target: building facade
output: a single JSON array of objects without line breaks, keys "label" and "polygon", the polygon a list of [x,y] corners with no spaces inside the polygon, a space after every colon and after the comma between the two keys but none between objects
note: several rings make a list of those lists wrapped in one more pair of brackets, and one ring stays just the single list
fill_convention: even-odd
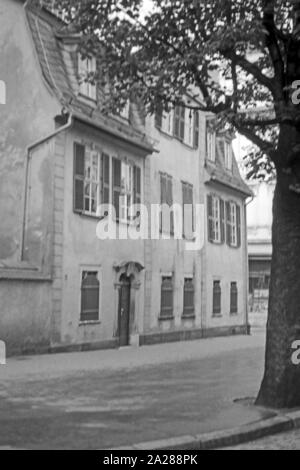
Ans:
[{"label": "building facade", "polygon": [[265,182],[248,182],[254,195],[253,201],[247,206],[248,242],[249,268],[249,298],[250,322],[253,326],[266,324],[269,293],[269,288],[271,268],[272,248],[271,229],[272,231],[272,207],[275,185],[275,181]]},{"label": "building facade", "polygon": [[[6,105],[1,108],[0,185],[0,215],[3,222],[0,227],[0,338],[6,342],[9,354],[20,352],[72,350],[145,344],[162,341],[247,332],[247,255],[245,213],[245,200],[251,193],[240,177],[231,146],[232,135],[216,135],[210,127],[208,117],[199,112],[191,113],[178,108],[169,116],[144,117],[134,102],[119,116],[105,116],[100,112],[101,89],[81,79],[82,74],[93,71],[97,65],[94,59],[83,60],[78,53],[78,37],[65,29],[63,22],[33,2],[2,0],[0,7],[4,28],[0,31],[1,71],[0,77],[6,84]],[[141,211],[131,207],[146,207],[150,215],[153,205],[164,204],[167,208],[177,203],[184,223],[176,236],[179,217],[171,211],[148,220],[147,236],[128,237],[129,230],[136,233],[143,223]],[[161,239],[168,231],[165,226],[169,226],[170,238]],[[153,225],[158,236],[152,237]]]}]

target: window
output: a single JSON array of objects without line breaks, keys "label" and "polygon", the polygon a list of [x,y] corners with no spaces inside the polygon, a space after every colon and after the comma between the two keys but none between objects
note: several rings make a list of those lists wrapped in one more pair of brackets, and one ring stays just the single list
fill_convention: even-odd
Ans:
[{"label": "window", "polygon": [[123,162],[121,164],[121,185],[120,208],[120,221],[128,221],[130,216],[129,212],[130,208],[133,203],[133,165]]},{"label": "window", "polygon": [[240,207],[234,202],[226,202],[227,222],[227,244],[232,247],[239,247],[241,243],[241,238],[240,215]]},{"label": "window", "polygon": [[116,219],[125,222],[129,222],[134,215],[130,211],[132,205],[141,203],[141,168],[128,162],[122,161],[116,158],[113,158],[113,203],[116,214]]},{"label": "window", "polygon": [[[74,143],[74,211],[85,214],[95,216],[99,215],[98,208],[100,204],[108,204],[112,202],[114,206],[117,220],[121,219],[126,221],[130,219],[130,208],[132,204],[141,204],[141,168],[137,166],[108,155],[85,145]],[[110,166],[112,163],[112,181],[110,174]]]},{"label": "window", "polygon": [[225,168],[231,171],[232,171],[232,149],[231,144],[226,141],[225,140],[224,147]]},{"label": "window", "polygon": [[185,111],[185,124],[184,141],[187,145],[192,146],[193,146],[194,140],[194,125],[195,127],[194,120],[194,114],[191,110],[186,108]]},{"label": "window", "polygon": [[96,61],[95,57],[89,58],[83,58],[79,53],[78,62],[79,73],[80,85],[80,89],[79,87],[80,94],[91,99],[95,101],[97,98],[96,88],[96,84],[91,82],[94,78],[96,71]]},{"label": "window", "polygon": [[162,277],[161,288],[161,306],[160,317],[163,318],[172,318],[173,316],[173,280],[172,276],[164,276]]},{"label": "window", "polygon": [[184,141],[185,133],[185,108],[180,106],[176,106],[174,112],[174,136],[183,141]]},{"label": "window", "polygon": [[213,284],[213,315],[218,316],[222,315],[221,314],[221,285],[220,281],[214,281]]},{"label": "window", "polygon": [[194,213],[193,204],[193,186],[187,183],[182,182],[182,204],[183,230],[183,234],[184,238],[189,239],[193,239],[194,233],[193,235],[194,227],[194,222],[193,211]]},{"label": "window", "polygon": [[211,129],[207,128],[206,139],[206,151],[207,159],[213,162],[215,162],[216,156],[216,139],[215,132]]},{"label": "window", "polygon": [[97,271],[82,271],[81,290],[81,306],[80,321],[99,321],[99,310],[100,284]]},{"label": "window", "polygon": [[158,111],[155,116],[155,125],[163,132],[171,136],[173,136],[179,139],[189,146],[197,148],[199,144],[199,127],[200,123],[199,118],[199,112],[191,110],[187,108],[177,106],[174,110],[167,112]]},{"label": "window", "polygon": [[120,113],[120,117],[121,117],[126,120],[129,120],[130,108],[130,102],[131,101],[127,100],[125,105],[122,109]]},{"label": "window", "polygon": [[161,202],[160,227],[160,231],[169,234],[174,234],[174,213],[172,209],[173,203],[173,196],[172,177],[166,174],[161,174],[160,177]]},{"label": "window", "polygon": [[224,243],[225,239],[225,214],[224,201],[217,196],[209,195],[207,199],[208,207],[208,238],[210,242],[215,243]]},{"label": "window", "polygon": [[238,293],[237,282],[231,282],[230,291],[230,313],[233,314],[237,314],[238,312]]},{"label": "window", "polygon": [[183,309],[183,316],[194,316],[194,283],[193,278],[185,278],[184,281],[184,299],[183,304],[184,302]]}]

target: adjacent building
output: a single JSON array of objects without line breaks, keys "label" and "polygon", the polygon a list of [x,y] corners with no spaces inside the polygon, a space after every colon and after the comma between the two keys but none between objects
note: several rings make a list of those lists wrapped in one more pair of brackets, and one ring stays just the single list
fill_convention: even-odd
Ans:
[{"label": "adjacent building", "polygon": [[259,182],[255,181],[249,182],[250,187],[253,193],[254,197],[247,207],[248,233],[249,274],[249,297],[250,323],[254,325],[263,325],[266,323],[269,292],[270,275],[271,271],[272,245],[271,235],[272,221],[272,208],[275,185],[275,180],[267,182]]},{"label": "adjacent building", "polygon": [[[78,36],[65,28],[63,22],[34,2],[2,0],[0,7],[3,27],[0,32],[1,68],[0,78],[7,84],[5,106],[0,109],[1,142],[0,155],[0,338],[6,342],[9,354],[16,352],[74,350],[148,344],[155,342],[197,338],[210,335],[244,333],[248,331],[247,284],[246,201],[252,193],[240,177],[232,149],[232,134],[214,132],[211,116],[179,107],[167,114],[145,117],[138,104],[132,103],[118,116],[104,116],[101,109],[101,88],[81,80],[83,73],[95,71],[96,59],[83,59],[78,52]],[[137,234],[142,225],[144,236],[129,237],[129,231]],[[108,226],[113,236],[99,237]],[[147,225],[144,217],[143,208],[147,208]],[[153,207],[160,207],[159,213],[153,212]]]}]

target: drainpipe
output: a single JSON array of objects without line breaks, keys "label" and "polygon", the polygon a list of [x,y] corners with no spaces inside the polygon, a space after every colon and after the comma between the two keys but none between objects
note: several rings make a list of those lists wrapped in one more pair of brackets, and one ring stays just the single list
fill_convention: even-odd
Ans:
[{"label": "drainpipe", "polygon": [[59,134],[71,128],[73,124],[73,118],[72,114],[69,114],[67,123],[62,126],[58,128],[54,131],[38,140],[29,145],[26,150],[26,156],[25,179],[25,187],[24,206],[23,219],[21,241],[21,261],[23,261],[24,255],[25,232],[26,224],[27,201],[28,197],[27,196],[28,189],[27,187],[28,183],[29,169],[29,165],[32,153],[33,150],[49,140],[54,138]]}]

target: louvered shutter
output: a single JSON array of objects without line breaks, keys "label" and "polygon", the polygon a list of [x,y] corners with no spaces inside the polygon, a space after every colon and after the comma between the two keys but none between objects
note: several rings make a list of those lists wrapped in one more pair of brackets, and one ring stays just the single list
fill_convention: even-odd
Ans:
[{"label": "louvered shutter", "polygon": [[221,243],[224,243],[225,241],[225,204],[223,199],[220,199],[220,214],[221,232]]},{"label": "louvered shutter", "polygon": [[195,111],[194,120],[194,147],[197,148],[199,147],[199,137],[200,129],[199,112],[197,111]]},{"label": "louvered shutter", "polygon": [[184,107],[180,107],[180,125],[179,134],[180,140],[184,141],[185,131],[185,109]]},{"label": "louvered shutter", "polygon": [[207,213],[208,231],[208,240],[212,242],[214,241],[214,237],[213,218],[213,206],[212,208],[213,200],[212,195],[208,195],[207,198]]},{"label": "louvered shutter", "polygon": [[[173,207],[173,188],[172,179],[173,178],[169,177],[167,179],[167,203],[171,209],[172,205]],[[170,234],[173,235],[174,233],[174,215],[173,211],[174,210],[170,211]]]},{"label": "louvered shutter", "polygon": [[116,219],[119,220],[120,212],[120,206],[121,184],[121,161],[114,157],[113,156],[112,163],[112,167],[113,173],[112,177],[113,181],[113,204],[115,209]]},{"label": "louvered shutter", "polygon": [[231,229],[230,206],[230,202],[227,201],[226,204],[226,241],[229,246],[231,245]]},{"label": "louvered shutter", "polygon": [[110,191],[109,181],[110,177],[110,162],[109,157],[108,155],[103,153],[101,157],[101,181],[102,185],[101,190],[101,203],[104,204],[109,204],[109,199],[110,199],[109,195]]},{"label": "louvered shutter", "polygon": [[83,212],[84,208],[84,182],[85,160],[85,149],[84,145],[75,142],[74,147],[74,167],[73,165],[74,173],[74,188],[73,207],[75,212]]},{"label": "louvered shutter", "polygon": [[237,205],[236,208],[237,226],[237,246],[240,247],[241,245],[241,210],[239,205]]}]

